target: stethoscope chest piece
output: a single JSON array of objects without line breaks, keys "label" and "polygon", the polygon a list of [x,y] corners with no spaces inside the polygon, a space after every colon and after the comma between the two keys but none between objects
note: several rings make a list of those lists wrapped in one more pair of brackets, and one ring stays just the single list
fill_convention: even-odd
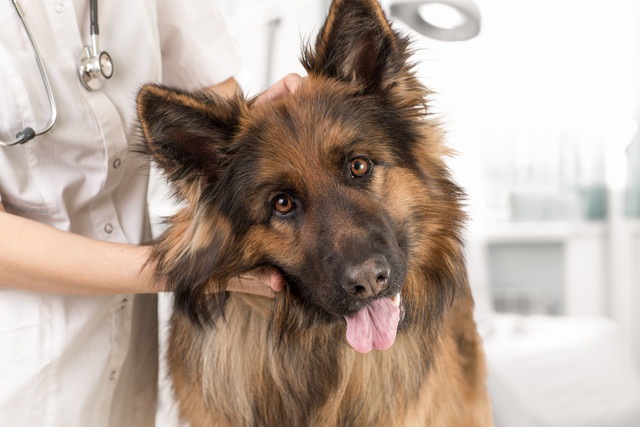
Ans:
[{"label": "stethoscope chest piece", "polygon": [[90,91],[100,89],[105,81],[111,78],[113,74],[113,63],[110,55],[106,52],[99,50],[99,45],[98,40],[99,36],[98,13],[98,7],[97,0],[90,0],[90,25],[91,45],[84,46],[82,53],[78,70],[80,81],[85,88]]},{"label": "stethoscope chest piece", "polygon": [[105,51],[98,53],[95,45],[93,46],[85,46],[83,50],[80,62],[78,69],[80,80],[84,87],[88,90],[96,90],[101,88],[104,82],[112,77],[113,73],[113,63],[109,54]]}]

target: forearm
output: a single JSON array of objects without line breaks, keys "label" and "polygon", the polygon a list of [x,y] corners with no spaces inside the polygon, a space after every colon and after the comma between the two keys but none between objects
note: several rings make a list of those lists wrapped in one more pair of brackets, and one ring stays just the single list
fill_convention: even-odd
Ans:
[{"label": "forearm", "polygon": [[69,294],[96,294],[145,293],[161,290],[153,281],[153,268],[145,265],[150,249],[146,247],[99,241],[63,231],[20,217],[0,212],[0,288],[11,288],[50,293]]}]

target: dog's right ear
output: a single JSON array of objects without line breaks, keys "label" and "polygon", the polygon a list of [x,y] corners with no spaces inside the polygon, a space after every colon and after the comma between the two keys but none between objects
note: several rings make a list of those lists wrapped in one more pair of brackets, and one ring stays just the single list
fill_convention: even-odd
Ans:
[{"label": "dog's right ear", "polygon": [[382,9],[378,0],[333,0],[326,20],[317,37],[314,50],[307,46],[302,59],[304,67],[310,75],[320,75],[359,85],[365,93],[384,89],[396,85],[399,79],[406,77],[409,67],[406,62],[409,55],[407,50],[408,40],[398,34],[393,30]]},{"label": "dog's right ear", "polygon": [[187,92],[159,85],[149,84],[142,87],[137,97],[137,111],[144,139],[141,151],[149,156],[162,168],[181,197],[188,199],[208,181],[214,180],[221,174],[220,165],[223,161],[227,145],[231,141],[236,130],[239,119],[239,102],[199,92]]}]

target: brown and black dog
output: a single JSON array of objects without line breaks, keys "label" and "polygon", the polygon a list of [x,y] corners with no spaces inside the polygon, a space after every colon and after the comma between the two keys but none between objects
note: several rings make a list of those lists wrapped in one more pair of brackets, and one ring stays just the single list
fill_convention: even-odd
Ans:
[{"label": "brown and black dog", "polygon": [[[144,86],[138,97],[138,110],[144,137],[143,151],[162,167],[185,207],[170,219],[169,229],[154,243],[153,259],[157,264],[157,275],[174,289],[175,299],[168,363],[182,416],[194,426],[445,426],[491,426],[491,408],[485,388],[485,366],[481,344],[472,315],[473,303],[467,280],[461,237],[464,215],[461,209],[462,191],[453,183],[442,157],[447,155],[438,125],[427,111],[428,91],[412,72],[408,39],[393,30],[376,0],[335,0],[314,47],[305,49],[302,61],[309,75],[296,94],[258,105],[240,96],[230,99],[153,85]],[[223,292],[228,279],[260,266],[277,267],[289,286],[274,299]]]}]

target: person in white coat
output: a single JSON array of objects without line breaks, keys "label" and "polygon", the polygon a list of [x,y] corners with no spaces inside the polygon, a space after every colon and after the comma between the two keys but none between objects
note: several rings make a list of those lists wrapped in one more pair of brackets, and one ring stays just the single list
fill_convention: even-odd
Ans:
[{"label": "person in white coat", "polygon": [[[89,21],[90,9],[88,0],[55,0],[46,2],[23,2],[22,7],[46,70],[57,109],[57,121],[49,131],[25,143],[0,148],[0,426],[154,426],[158,358],[157,341],[156,292],[164,290],[153,279],[153,266],[144,267],[150,248],[139,245],[150,238],[146,199],[149,164],[129,149],[138,139],[134,96],[144,82],[156,82],[193,90],[206,88],[227,96],[238,89],[232,76],[239,62],[221,16],[210,0],[106,1],[99,3],[100,46],[110,53],[113,75],[97,90],[86,90],[77,74],[82,48],[91,38]],[[51,114],[44,85],[29,38],[11,0],[0,1],[0,141],[12,140],[21,129],[42,127]],[[262,282],[234,281],[235,290],[266,293],[282,289],[283,281],[276,273],[255,274]],[[296,89],[300,77],[291,74],[268,90],[261,100],[281,96]]]}]

